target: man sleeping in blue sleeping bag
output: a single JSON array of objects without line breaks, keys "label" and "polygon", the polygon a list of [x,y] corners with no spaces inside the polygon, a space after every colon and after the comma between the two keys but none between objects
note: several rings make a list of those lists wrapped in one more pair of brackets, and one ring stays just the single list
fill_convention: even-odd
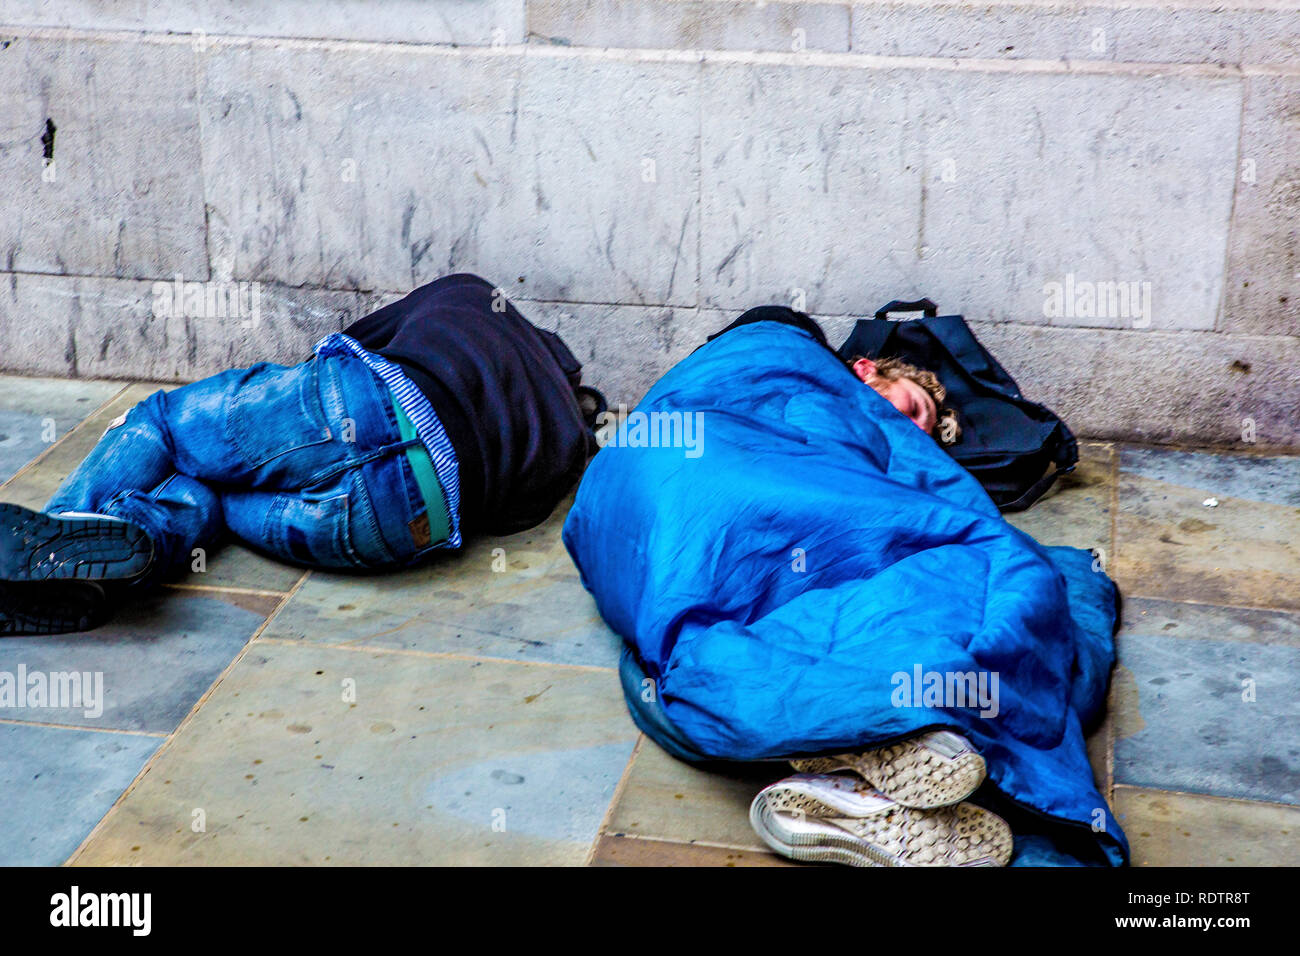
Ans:
[{"label": "man sleeping in blue sleeping bag", "polygon": [[1087,551],[1041,545],[1006,522],[983,489],[937,442],[952,437],[938,381],[910,367],[859,359],[848,366],[831,351],[816,323],[794,312],[792,322],[762,320],[785,310],[755,310],[665,374],[591,462],[564,527],[564,541],[604,619],[626,641],[620,676],[632,715],[639,727],[677,758],[720,769],[769,760],[771,781],[788,760],[797,772],[759,792],[750,819],[769,847],[791,858],[868,865],[1124,865],[1128,843],[1093,779],[1083,734],[1101,715],[1112,661],[1117,590]]}]

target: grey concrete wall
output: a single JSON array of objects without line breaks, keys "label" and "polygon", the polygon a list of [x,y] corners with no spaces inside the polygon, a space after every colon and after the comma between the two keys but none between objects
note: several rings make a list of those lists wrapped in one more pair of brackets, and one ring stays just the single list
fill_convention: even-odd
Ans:
[{"label": "grey concrete wall", "polygon": [[[927,295],[967,318],[1031,396],[1055,406],[1082,435],[1166,441],[1300,445],[1300,316],[1297,208],[1300,203],[1300,14],[1276,3],[1024,4],[773,2],[718,0],[286,0],[209,2],[8,1],[0,18],[0,368],[43,374],[188,380],[234,364],[302,358],[314,338],[447,271],[473,270],[499,283],[537,323],[559,330],[613,400],[634,402],[660,374],[744,308],[777,300],[819,315],[835,338],[888,298]],[[1100,309],[1054,309],[1053,285],[1100,293]],[[230,291],[256,294],[255,308],[217,314],[211,300]],[[1131,304],[1108,298],[1121,284],[1137,292]]]}]

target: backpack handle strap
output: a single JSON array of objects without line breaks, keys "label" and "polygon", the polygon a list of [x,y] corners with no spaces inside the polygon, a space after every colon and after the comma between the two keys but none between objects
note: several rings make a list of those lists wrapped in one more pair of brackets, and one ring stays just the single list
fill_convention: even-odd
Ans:
[{"label": "backpack handle strap", "polygon": [[1018,498],[1011,502],[999,506],[999,511],[1005,513],[1019,512],[1027,509],[1045,493],[1055,481],[1064,472],[1053,468],[1043,475]]},{"label": "backpack handle strap", "polygon": [[580,411],[588,428],[594,430],[599,417],[608,410],[608,404],[606,398],[599,390],[587,385],[579,385],[574,390]]},{"label": "backpack handle strap", "polygon": [[924,316],[931,318],[937,317],[937,305],[931,300],[927,298],[916,300],[892,300],[875,313],[875,319],[885,319],[890,312],[908,312],[923,311]]},{"label": "backpack handle strap", "polygon": [[1021,495],[1016,499],[999,507],[999,511],[1005,513],[1022,511],[1027,509],[1046,493],[1057,479],[1075,470],[1078,458],[1077,441],[1064,421],[1058,421],[1057,433],[1061,435],[1062,441],[1056,452],[1053,461],[1054,466],[1036,481]]}]

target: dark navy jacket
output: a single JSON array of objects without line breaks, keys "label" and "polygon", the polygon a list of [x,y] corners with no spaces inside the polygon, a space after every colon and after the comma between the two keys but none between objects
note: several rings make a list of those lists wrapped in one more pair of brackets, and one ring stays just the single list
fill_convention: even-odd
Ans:
[{"label": "dark navy jacket", "polygon": [[502,535],[531,527],[543,521],[580,477],[593,443],[574,394],[580,375],[580,364],[556,334],[535,327],[487,281],[471,274],[443,276],[344,329],[366,349],[397,363],[428,398],[448,434],[459,459],[463,529]]}]

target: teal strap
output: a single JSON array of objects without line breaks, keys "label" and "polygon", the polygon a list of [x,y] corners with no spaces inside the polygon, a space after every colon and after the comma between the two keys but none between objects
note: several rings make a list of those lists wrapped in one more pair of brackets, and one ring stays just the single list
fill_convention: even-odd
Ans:
[{"label": "teal strap", "polygon": [[391,392],[390,397],[397,417],[400,435],[404,442],[414,440],[418,442],[406,448],[406,454],[425,505],[429,526],[430,546],[444,544],[451,536],[451,522],[445,494],[440,484],[431,458],[423,443],[419,442],[416,428]]}]

